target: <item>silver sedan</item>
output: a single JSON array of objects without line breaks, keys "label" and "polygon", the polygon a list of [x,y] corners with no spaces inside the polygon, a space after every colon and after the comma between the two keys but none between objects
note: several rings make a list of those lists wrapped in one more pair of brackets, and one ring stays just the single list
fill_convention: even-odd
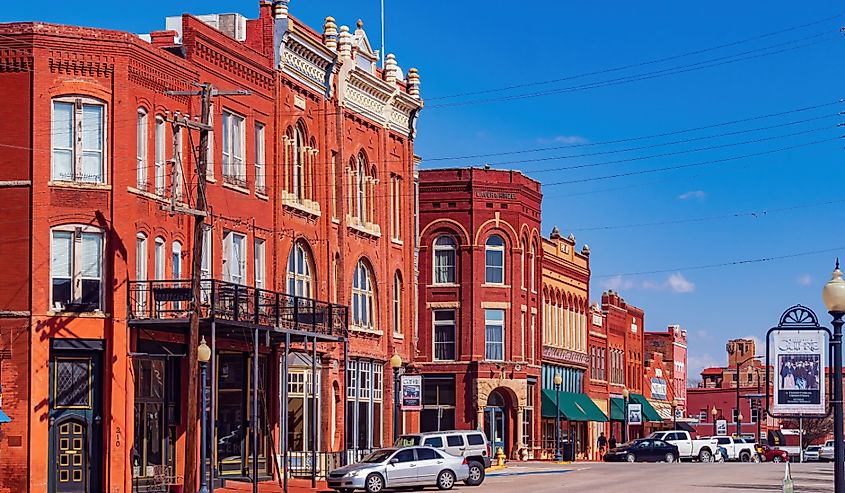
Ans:
[{"label": "silver sedan", "polygon": [[339,468],[330,472],[327,479],[328,487],[343,493],[347,493],[357,489],[362,489],[369,493],[380,493],[386,488],[414,486],[436,486],[442,490],[450,490],[457,481],[465,481],[469,475],[469,468],[465,458],[453,456],[429,447],[408,447],[399,449],[393,448],[376,450],[360,462]]}]

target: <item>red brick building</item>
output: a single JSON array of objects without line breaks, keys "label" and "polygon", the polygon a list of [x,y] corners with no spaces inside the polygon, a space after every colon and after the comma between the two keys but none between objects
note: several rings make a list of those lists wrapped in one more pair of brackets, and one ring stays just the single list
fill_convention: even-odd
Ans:
[{"label": "red brick building", "polygon": [[588,339],[590,359],[590,365],[588,369],[586,391],[592,400],[607,417],[609,422],[600,424],[594,424],[593,434],[595,439],[603,432],[606,438],[610,438],[610,428],[612,421],[622,419],[621,409],[611,407],[609,384],[610,376],[608,338],[605,316],[597,302],[590,307],[588,318]]},{"label": "red brick building", "polygon": [[539,313],[541,307],[540,254],[540,184],[517,172],[470,168],[421,171],[419,175],[420,266],[419,339],[414,367],[423,377],[424,408],[419,422],[422,430],[483,428],[493,444],[511,457],[527,457],[527,446],[539,437],[540,377],[542,338]]},{"label": "red brick building", "polygon": [[667,395],[671,394],[670,400],[675,401],[676,406],[681,412],[680,416],[685,416],[686,402],[687,374],[687,332],[678,325],[670,325],[665,332],[646,332],[644,342],[646,358],[651,360],[651,353],[659,353],[662,359],[665,374],[662,378],[668,386]]},{"label": "red brick building", "polygon": [[250,94],[213,97],[204,249],[202,334],[212,344],[211,375],[211,463],[217,477],[249,479],[257,462],[260,477],[273,477],[284,452],[295,475],[305,462],[303,452],[370,448],[391,442],[392,373],[386,362],[396,352],[405,362],[413,359],[414,295],[413,141],[415,118],[421,106],[416,70],[403,73],[390,55],[381,70],[361,24],[353,33],[328,18],[320,33],[289,16],[286,2],[262,2],[255,20],[234,14],[168,18],[167,29],[143,38],[122,32],[38,23],[0,24],[0,71],[3,156],[0,161],[4,255],[0,269],[0,383],[3,389],[3,409],[13,420],[0,426],[0,491],[138,491],[182,482],[185,447],[186,412],[187,348],[187,279],[190,275],[193,217],[169,211],[195,204],[198,133],[170,124],[174,116],[200,115],[199,98],[169,92],[197,90],[195,83],[210,82],[220,90],[245,89]]}]

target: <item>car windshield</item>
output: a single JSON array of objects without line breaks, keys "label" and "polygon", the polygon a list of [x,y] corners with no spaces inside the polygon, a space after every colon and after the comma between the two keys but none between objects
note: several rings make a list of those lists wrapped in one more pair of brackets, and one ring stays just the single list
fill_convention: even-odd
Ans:
[{"label": "car windshield", "polygon": [[398,448],[412,446],[416,446],[420,445],[421,436],[416,435],[401,435],[396,441],[394,445]]},{"label": "car windshield", "polygon": [[361,462],[366,463],[380,463],[385,461],[395,450],[386,449],[384,450],[377,450],[363,458]]}]

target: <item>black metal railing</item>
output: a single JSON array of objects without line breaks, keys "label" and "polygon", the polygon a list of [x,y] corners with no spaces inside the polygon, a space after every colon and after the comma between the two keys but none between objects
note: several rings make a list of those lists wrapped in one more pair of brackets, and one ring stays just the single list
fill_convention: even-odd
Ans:
[{"label": "black metal railing", "polygon": [[316,463],[315,474],[318,479],[326,479],[331,471],[348,464],[357,463],[373,451],[363,449],[344,451],[317,451],[316,453],[309,451],[288,451],[288,471],[292,477],[311,477],[312,473],[312,462],[316,456]]},{"label": "black metal railing", "polygon": [[[202,318],[214,318],[220,321],[229,321],[319,334],[324,336],[347,337],[348,307],[321,301],[214,279],[207,279],[200,282],[200,312]],[[129,321],[188,319],[191,311],[191,280],[186,280],[129,281],[128,316]]]}]

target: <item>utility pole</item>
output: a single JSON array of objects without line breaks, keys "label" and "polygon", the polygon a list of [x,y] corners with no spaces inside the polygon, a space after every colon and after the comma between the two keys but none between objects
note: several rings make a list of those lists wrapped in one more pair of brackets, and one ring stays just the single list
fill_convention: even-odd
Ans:
[{"label": "utility pole", "polygon": [[173,213],[182,213],[194,216],[194,223],[191,265],[191,311],[189,317],[189,335],[187,347],[188,363],[188,374],[186,390],[187,404],[187,413],[184,470],[184,488],[187,493],[197,491],[197,468],[198,368],[199,324],[201,316],[201,275],[205,217],[207,216],[206,187],[209,133],[214,129],[209,125],[212,99],[216,95],[249,95],[249,91],[242,90],[228,91],[216,91],[210,83],[201,83],[199,91],[167,91],[168,95],[201,96],[201,116],[199,122],[177,115],[168,119],[173,125],[199,131],[200,139],[196,162],[197,188],[195,209],[181,207],[175,202],[171,202],[171,207],[164,206]]}]

